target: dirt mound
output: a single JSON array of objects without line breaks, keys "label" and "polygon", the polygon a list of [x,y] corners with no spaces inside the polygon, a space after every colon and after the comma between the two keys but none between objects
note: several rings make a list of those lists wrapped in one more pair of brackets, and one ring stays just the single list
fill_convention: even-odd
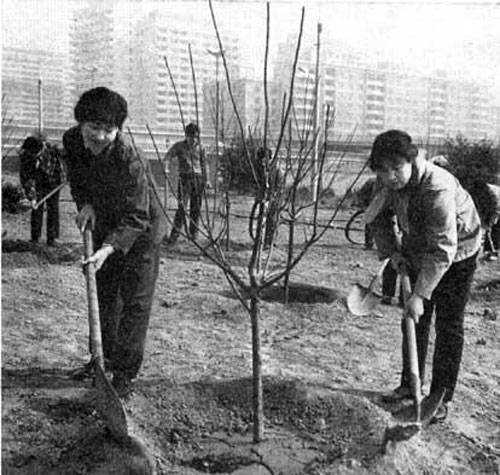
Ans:
[{"label": "dirt mound", "polygon": [[383,454],[385,430],[390,422],[390,415],[364,398],[330,390],[308,388],[299,382],[266,378],[264,388],[266,429],[264,442],[257,445],[252,443],[251,381],[247,379],[227,381],[206,381],[189,384],[179,384],[161,380],[138,381],[137,394],[125,406],[133,445],[121,447],[110,437],[96,411],[96,391],[87,383],[75,383],[62,371],[41,371],[3,372],[4,392],[18,394],[17,403],[4,408],[4,422],[9,429],[6,441],[21,429],[25,433],[24,442],[16,445],[8,444],[3,459],[4,467],[14,474],[44,473],[59,474],[69,473],[78,474],[88,473],[106,475],[123,473],[138,474],[154,473],[152,466],[156,465],[156,473],[167,473],[174,467],[183,467],[186,474],[209,473],[239,473],[241,469],[255,470],[241,473],[258,473],[256,467],[267,467],[270,473],[303,474],[335,473],[355,469],[352,473],[392,473],[379,471],[386,463],[387,456]]}]

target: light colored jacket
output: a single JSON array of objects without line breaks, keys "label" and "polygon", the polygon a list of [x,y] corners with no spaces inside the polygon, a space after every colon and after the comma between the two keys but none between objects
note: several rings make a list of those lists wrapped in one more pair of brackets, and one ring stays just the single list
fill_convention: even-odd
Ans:
[{"label": "light colored jacket", "polygon": [[402,234],[401,252],[407,259],[411,267],[418,275],[413,291],[425,299],[429,299],[445,273],[454,262],[459,262],[476,254],[481,247],[481,230],[480,219],[471,197],[454,176],[442,168],[426,161],[424,157],[419,155],[412,164],[412,175],[408,184],[402,189],[397,191],[382,189],[380,195],[385,197],[383,206],[379,206],[378,213],[371,222],[375,240],[381,257],[389,257],[400,249],[389,214],[383,210],[391,209],[396,215]]}]

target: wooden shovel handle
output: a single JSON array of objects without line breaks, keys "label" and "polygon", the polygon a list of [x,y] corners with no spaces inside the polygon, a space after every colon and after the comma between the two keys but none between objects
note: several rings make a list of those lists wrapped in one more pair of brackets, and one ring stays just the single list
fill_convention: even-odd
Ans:
[{"label": "wooden shovel handle", "polygon": [[33,206],[33,210],[37,210],[40,206],[52,196],[63,188],[66,184],[67,183],[62,183],[59,185],[51,191]]},{"label": "wooden shovel handle", "polygon": [[[415,400],[416,412],[416,419],[418,423],[420,420],[420,411],[421,389],[417,347],[416,339],[415,322],[412,317],[407,314],[405,308],[405,315],[404,319],[407,338],[408,354],[410,366],[412,393]],[[412,292],[410,278],[404,269],[401,274],[403,297],[405,305]]]},{"label": "wooden shovel handle", "polygon": [[[89,263],[85,265],[88,306],[88,313],[90,333],[90,337],[92,357],[103,370],[104,368],[104,362],[99,312],[95,265],[94,263]],[[90,229],[86,227],[83,234],[84,244],[84,255],[86,260],[94,254],[92,233]]]}]

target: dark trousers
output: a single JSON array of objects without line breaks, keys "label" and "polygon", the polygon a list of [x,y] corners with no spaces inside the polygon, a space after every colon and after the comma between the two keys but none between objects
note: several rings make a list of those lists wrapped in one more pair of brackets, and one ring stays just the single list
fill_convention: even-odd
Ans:
[{"label": "dark trousers", "polygon": [[398,272],[394,269],[390,261],[384,269],[382,276],[382,292],[384,296],[394,297],[396,293],[396,288],[398,276]]},{"label": "dark trousers", "polygon": [[374,245],[374,239],[373,232],[370,225],[368,224],[365,226],[364,233],[365,249],[372,249]]},{"label": "dark trousers", "polygon": [[[452,400],[456,385],[462,357],[464,341],[464,315],[477,262],[477,254],[469,258],[453,264],[447,271],[434,291],[430,300],[424,302],[424,312],[416,326],[416,333],[418,360],[420,378],[422,385],[425,377],[425,367],[432,316],[435,310],[435,330],[436,336],[432,372],[431,393],[443,389],[447,390],[443,401],[447,402]],[[403,355],[403,368],[401,380],[402,385],[410,385],[410,368],[404,321],[402,321],[403,339],[402,351]],[[413,285],[415,283],[416,275],[409,275]]]},{"label": "dark trousers", "polygon": [[[198,230],[198,223],[200,216],[203,195],[205,188],[205,180],[201,175],[195,174],[180,175],[178,186],[178,207],[174,218],[174,222],[170,237],[174,239],[178,237],[183,227],[191,236],[195,237]],[[186,222],[186,217],[188,204],[190,205],[189,214],[189,227]]]},{"label": "dark trousers", "polygon": [[485,253],[498,251],[500,247],[500,219],[497,223],[487,228],[485,232],[484,239],[484,251]]},{"label": "dark trousers", "polygon": [[[45,207],[47,212],[46,233],[47,231],[47,243],[59,237],[59,191],[52,196],[41,206],[36,210],[32,210],[31,215],[31,241],[38,241],[42,233],[43,217]],[[52,189],[37,189],[37,201],[38,201],[45,197]]]},{"label": "dark trousers", "polygon": [[136,376],[142,364],[151,309],[159,265],[159,246],[144,238],[139,238],[125,257],[121,252],[114,252],[105,262],[103,266],[96,275],[104,357],[110,360],[113,371],[120,372],[131,378]]}]

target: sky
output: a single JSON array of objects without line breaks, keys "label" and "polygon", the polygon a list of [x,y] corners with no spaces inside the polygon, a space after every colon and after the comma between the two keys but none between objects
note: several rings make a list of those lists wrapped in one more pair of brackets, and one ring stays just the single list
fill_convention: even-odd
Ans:
[{"label": "sky", "polygon": [[[271,52],[275,51],[277,44],[291,33],[297,34],[300,24],[301,8],[305,5],[305,33],[311,35],[310,43],[314,41],[317,23],[322,22],[323,36],[341,40],[384,60],[402,62],[427,72],[437,69],[445,69],[460,77],[493,84],[500,94],[500,3],[487,1],[443,0],[329,0],[320,1],[270,0],[270,34]],[[68,27],[73,9],[84,4],[84,0],[2,0],[1,6],[3,45],[35,45],[68,52]],[[244,63],[249,67],[262,64],[266,29],[266,3],[261,0],[231,0],[221,1],[213,0],[213,6],[217,20],[223,30],[233,29],[241,33]],[[154,8],[167,11],[176,9],[207,20],[210,25],[210,13],[208,1],[196,1],[168,0],[152,2],[145,0],[119,0],[122,15],[134,15],[132,4],[139,5],[141,9]],[[105,3],[113,0],[98,0]]]}]

